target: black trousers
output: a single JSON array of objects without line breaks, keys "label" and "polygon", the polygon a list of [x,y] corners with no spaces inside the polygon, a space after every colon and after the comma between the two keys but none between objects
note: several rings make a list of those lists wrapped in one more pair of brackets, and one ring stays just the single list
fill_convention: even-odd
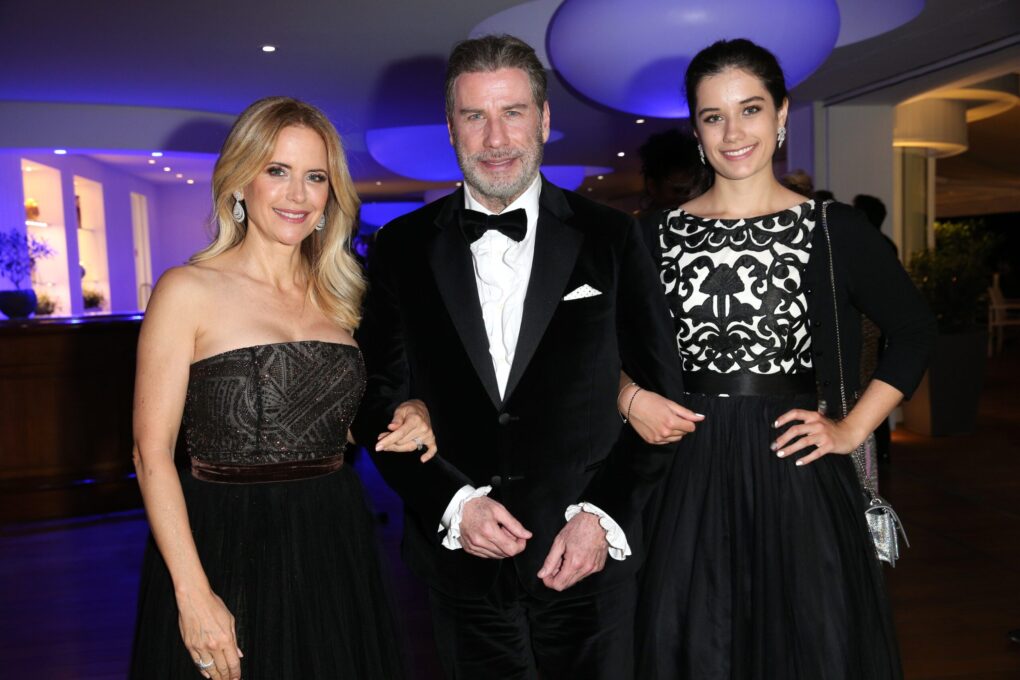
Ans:
[{"label": "black trousers", "polygon": [[499,577],[490,592],[481,599],[452,598],[431,588],[430,599],[435,634],[443,669],[450,680],[627,680],[633,677],[634,619],[637,585],[632,579],[605,592],[583,597],[543,600],[530,595],[520,583],[513,565],[508,559],[501,566]]}]

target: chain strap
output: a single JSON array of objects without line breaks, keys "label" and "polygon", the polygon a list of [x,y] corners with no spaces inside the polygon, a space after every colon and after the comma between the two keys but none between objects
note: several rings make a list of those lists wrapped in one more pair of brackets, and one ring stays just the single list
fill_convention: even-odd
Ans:
[{"label": "chain strap", "polygon": [[[841,418],[845,419],[849,412],[844,372],[841,336],[839,324],[838,299],[835,279],[833,253],[830,234],[827,223],[827,206],[833,201],[825,200],[820,207],[822,228],[826,240],[833,306],[835,323],[836,343],[841,405]],[[856,447],[850,454],[857,472],[858,478],[862,486],[872,500],[877,496],[866,470],[864,443]]]}]

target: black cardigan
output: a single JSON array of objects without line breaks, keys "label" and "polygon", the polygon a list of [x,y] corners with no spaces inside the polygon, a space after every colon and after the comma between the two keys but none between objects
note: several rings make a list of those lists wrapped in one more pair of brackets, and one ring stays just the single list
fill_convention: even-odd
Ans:
[{"label": "black cardigan", "polygon": [[[878,325],[887,343],[873,377],[893,386],[909,398],[923,376],[936,334],[935,318],[887,242],[859,211],[846,204],[830,203],[827,208],[827,222],[831,240],[844,377],[850,400],[860,390],[861,312]],[[821,212],[817,210],[817,222],[812,234],[812,245],[805,274],[804,289],[812,339],[813,360],[819,396],[827,402],[827,413],[832,417],[840,417],[839,371],[836,348],[836,325],[827,244],[821,221]],[[661,242],[659,230],[664,218],[657,220],[642,220],[643,231],[658,269],[661,262]]]}]

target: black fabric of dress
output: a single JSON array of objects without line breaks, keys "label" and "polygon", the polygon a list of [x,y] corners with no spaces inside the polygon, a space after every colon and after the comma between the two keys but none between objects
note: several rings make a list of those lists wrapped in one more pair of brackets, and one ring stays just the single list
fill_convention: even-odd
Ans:
[{"label": "black fabric of dress", "polygon": [[[404,678],[403,663],[368,507],[356,472],[346,465],[334,472],[305,479],[256,483],[203,482],[185,470],[180,476],[193,537],[211,587],[235,617],[238,644],[243,653],[241,676],[249,680],[291,678]],[[342,454],[347,431],[364,391],[365,373],[359,349],[350,345],[309,341],[254,346],[216,355],[192,364],[182,429],[192,462],[217,465],[219,469],[328,460]],[[131,678],[199,678],[192,657],[182,642],[172,582],[163,559],[150,536],[144,559]]]},{"label": "black fabric of dress", "polygon": [[[883,579],[863,518],[863,497],[849,456],[830,454],[802,468],[795,465],[802,452],[780,460],[769,446],[782,433],[771,424],[791,408],[818,409],[815,394],[754,396],[687,393],[683,405],[707,417],[684,439],[651,511],[654,517],[638,609],[638,678],[646,679],[735,680],[882,680],[901,677],[898,651]],[[679,349],[686,373],[708,371],[720,374],[802,374],[812,370],[813,351],[802,282],[811,250],[816,211],[812,201],[783,212],[749,220],[707,220],[680,211],[672,212],[660,231],[660,273],[675,318]]]}]

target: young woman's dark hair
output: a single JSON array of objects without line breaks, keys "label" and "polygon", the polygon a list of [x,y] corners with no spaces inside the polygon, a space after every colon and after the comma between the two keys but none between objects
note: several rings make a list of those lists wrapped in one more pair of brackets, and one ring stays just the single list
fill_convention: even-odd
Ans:
[{"label": "young woman's dark hair", "polygon": [[690,63],[685,74],[685,88],[692,124],[696,119],[697,106],[696,91],[698,86],[704,78],[717,75],[728,69],[734,68],[748,72],[759,79],[771,96],[777,110],[788,97],[784,74],[775,56],[768,50],[746,39],[735,39],[718,41],[697,53]]}]

